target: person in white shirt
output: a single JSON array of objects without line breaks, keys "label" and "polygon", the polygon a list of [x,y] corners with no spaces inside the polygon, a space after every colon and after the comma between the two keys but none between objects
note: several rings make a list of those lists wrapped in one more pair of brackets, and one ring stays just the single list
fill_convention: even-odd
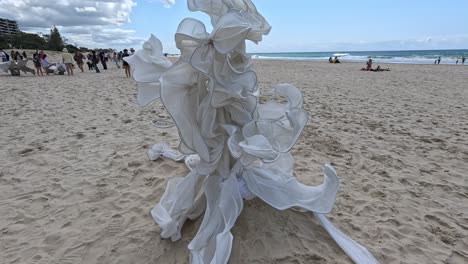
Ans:
[{"label": "person in white shirt", "polygon": [[2,50],[0,50],[0,61],[2,62],[6,62],[7,60],[5,52]]},{"label": "person in white shirt", "polygon": [[48,69],[50,65],[50,64],[47,58],[47,55],[44,54],[42,61],[41,59],[41,64],[44,69],[44,71],[45,71],[48,76],[49,74],[49,69]]}]

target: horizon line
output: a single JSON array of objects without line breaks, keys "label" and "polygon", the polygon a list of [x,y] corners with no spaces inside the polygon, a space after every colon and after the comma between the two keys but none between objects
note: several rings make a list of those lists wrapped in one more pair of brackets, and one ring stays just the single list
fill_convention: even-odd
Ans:
[{"label": "horizon line", "polygon": [[404,49],[394,50],[390,49],[386,50],[338,50],[318,51],[284,51],[264,52],[246,52],[249,53],[267,53],[271,54],[278,53],[316,53],[337,52],[365,52],[386,51],[458,51],[467,50],[468,52],[468,48],[462,48],[458,49],[459,48],[455,49]]}]

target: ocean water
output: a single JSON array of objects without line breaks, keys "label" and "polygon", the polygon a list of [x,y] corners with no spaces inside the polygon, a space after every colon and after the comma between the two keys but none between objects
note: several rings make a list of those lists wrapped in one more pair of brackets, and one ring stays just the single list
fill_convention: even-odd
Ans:
[{"label": "ocean water", "polygon": [[[370,58],[377,63],[397,63],[420,64],[434,64],[434,62],[438,57],[442,57],[440,64],[455,64],[458,58],[460,65],[461,63],[461,56],[468,58],[468,49],[460,49],[458,50],[412,50],[390,51],[344,51],[322,52],[295,52],[273,53],[251,53],[252,58],[277,59],[311,60],[328,60],[329,57],[338,56],[341,61],[360,62],[365,62]],[[466,60],[464,65],[468,65],[468,60]]]}]

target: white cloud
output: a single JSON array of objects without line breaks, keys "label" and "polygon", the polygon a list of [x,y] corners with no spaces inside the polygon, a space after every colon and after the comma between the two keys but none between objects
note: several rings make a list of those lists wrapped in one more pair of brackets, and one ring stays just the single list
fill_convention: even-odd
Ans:
[{"label": "white cloud", "polygon": [[35,33],[39,32],[48,33],[53,26],[57,26],[59,30],[65,37],[69,39],[69,43],[81,46],[94,47],[112,47],[118,45],[138,45],[144,40],[133,36],[135,31],[119,29],[118,27],[122,25],[130,22],[130,16],[132,9],[136,4],[136,0],[98,0],[96,1],[88,0],[0,0],[0,17],[17,20],[21,30]]},{"label": "white cloud", "polygon": [[175,3],[175,0],[160,0],[161,3],[163,3],[164,7],[168,8],[172,7]]},{"label": "white cloud", "polygon": [[[175,0],[160,0],[158,1],[163,4],[163,6],[167,8],[170,8],[175,4]],[[146,1],[146,2],[153,3],[159,0],[147,0]]]},{"label": "white cloud", "polygon": [[91,6],[89,7],[75,7],[75,9],[78,13],[87,12],[97,12],[97,11],[96,7]]}]

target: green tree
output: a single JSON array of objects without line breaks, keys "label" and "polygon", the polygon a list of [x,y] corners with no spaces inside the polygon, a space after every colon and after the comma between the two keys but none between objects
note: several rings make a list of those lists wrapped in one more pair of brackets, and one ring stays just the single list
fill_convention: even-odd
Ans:
[{"label": "green tree", "polygon": [[12,38],[11,45],[14,47],[22,49],[44,49],[47,45],[46,46],[46,41],[38,35],[29,33],[21,32]]},{"label": "green tree", "polygon": [[65,47],[67,48],[68,52],[73,53],[74,53],[79,50],[79,48],[71,44],[67,44]]},{"label": "green tree", "polygon": [[62,51],[62,50],[65,46],[64,42],[58,29],[54,26],[53,29],[50,30],[50,34],[49,36],[47,45],[49,50]]},{"label": "green tree", "polygon": [[3,37],[1,38],[0,39],[0,49],[5,49],[10,47],[10,43],[11,42],[7,41],[7,39]]}]

